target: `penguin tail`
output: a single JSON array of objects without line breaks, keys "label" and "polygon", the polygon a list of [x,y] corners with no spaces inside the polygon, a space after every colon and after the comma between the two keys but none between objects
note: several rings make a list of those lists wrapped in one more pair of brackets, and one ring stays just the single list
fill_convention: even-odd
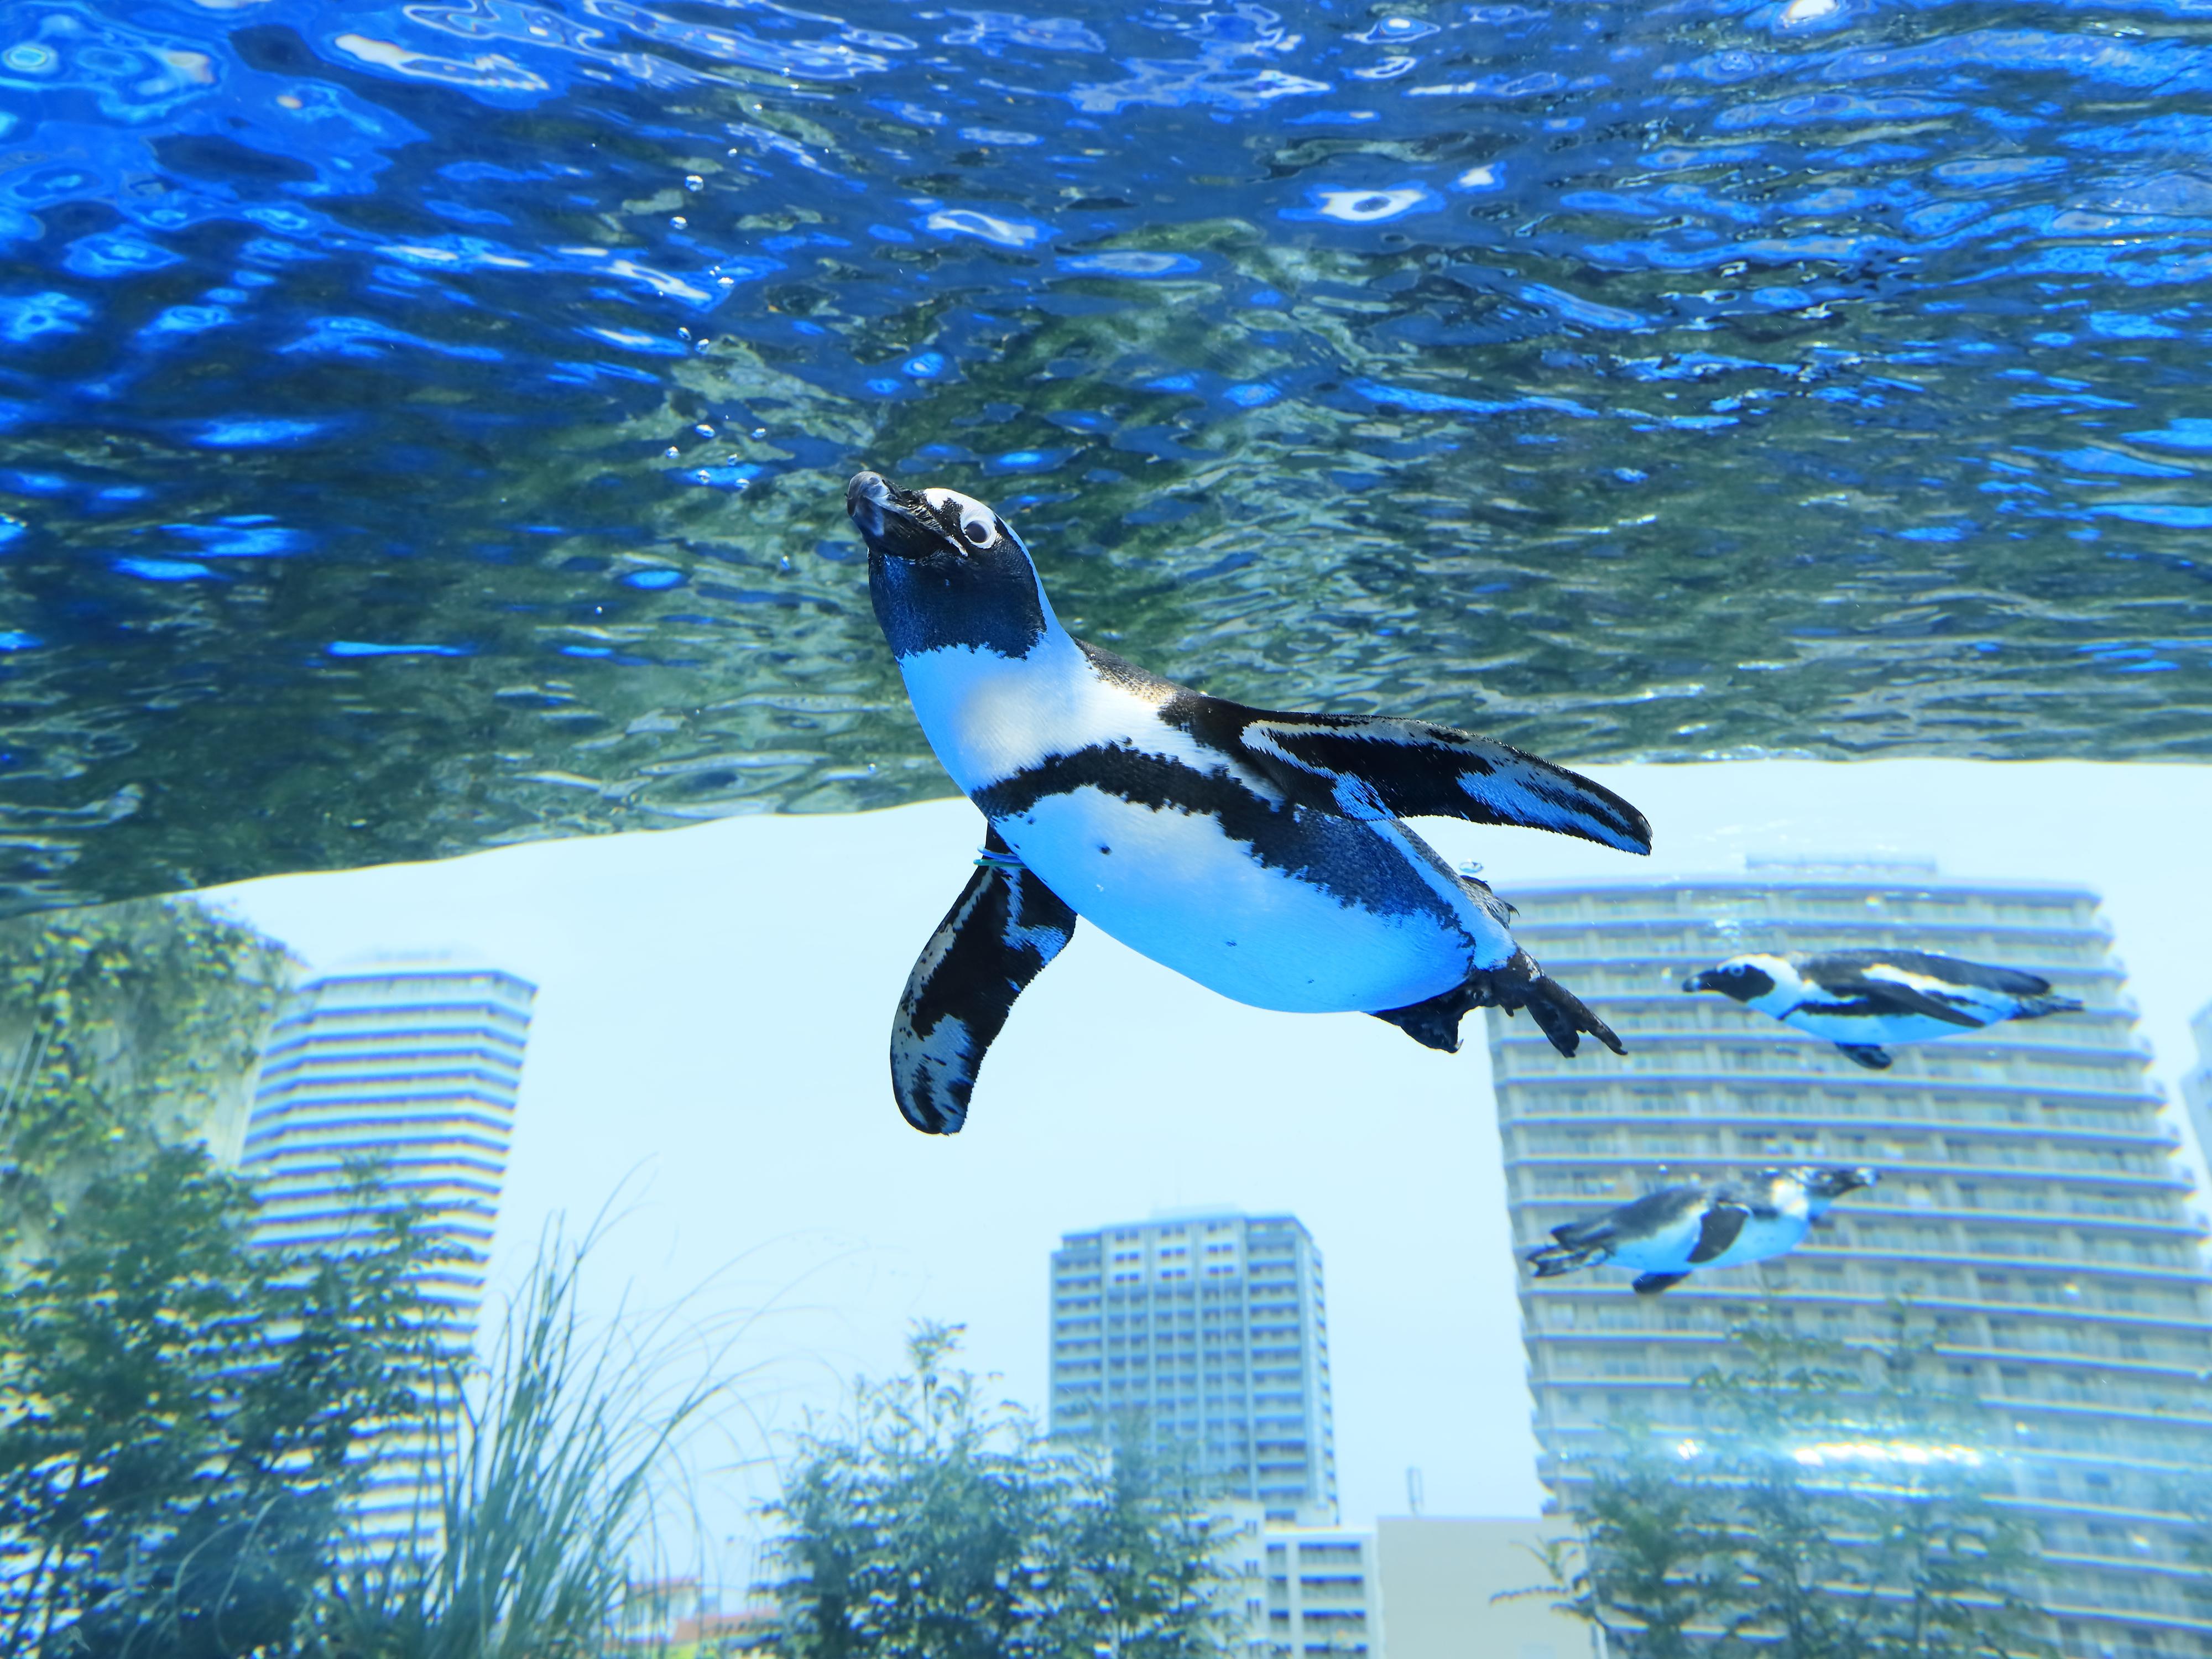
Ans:
[{"label": "penguin tail", "polygon": [[1540,1279],[1558,1276],[1605,1260],[1610,1253],[1601,1246],[1578,1248],[1553,1243],[1524,1252],[1524,1258],[1534,1268],[1534,1276]]},{"label": "penguin tail", "polygon": [[2081,1012],[2085,1005],[2081,1000],[2057,994],[2045,994],[2022,999],[2013,1018],[2024,1019]]}]

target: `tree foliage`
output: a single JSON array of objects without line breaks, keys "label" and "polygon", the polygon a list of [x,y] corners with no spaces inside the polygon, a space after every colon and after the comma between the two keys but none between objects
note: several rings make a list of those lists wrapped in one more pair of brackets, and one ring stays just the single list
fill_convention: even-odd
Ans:
[{"label": "tree foliage", "polygon": [[1662,1443],[1643,1425],[1616,1425],[1617,1455],[1592,1464],[1573,1504],[1579,1536],[1549,1557],[1558,1605],[1605,1628],[1609,1650],[1627,1659],[1779,1655],[1784,1659],[2017,1659],[2047,1653],[2043,1616],[2032,1596],[2036,1569],[2032,1528],[2004,1507],[2002,1461],[1983,1441],[1978,1409],[1935,1384],[1929,1352],[1899,1309],[1889,1340],[1871,1352],[1755,1322],[1734,1332],[1741,1362],[1697,1379],[1698,1432]]},{"label": "tree foliage", "polygon": [[1109,1435],[1061,1445],[1045,1441],[1018,1409],[984,1401],[975,1376],[945,1363],[957,1348],[957,1328],[924,1325],[911,1337],[908,1372],[858,1388],[854,1419],[840,1431],[807,1435],[770,1514],[781,1522],[780,1610],[773,1650],[783,1659],[1198,1659],[1220,1652],[1216,1533],[1202,1498],[1189,1481],[1138,1448],[1135,1437]]},{"label": "tree foliage", "polygon": [[225,1659],[284,1644],[325,1568],[369,1435],[419,1411],[427,1359],[415,1274],[430,1254],[411,1211],[368,1201],[355,1247],[332,1256],[253,1244],[252,1194],[191,1139],[234,1128],[264,1036],[296,966],[280,945],[186,902],[147,901],[0,922],[0,1651],[54,1659]]},{"label": "tree foliage", "polygon": [[264,1035],[297,967],[283,945],[187,901],[146,900],[0,921],[0,1254],[40,1248],[46,1232],[88,1182],[164,1142],[220,1129],[236,1118]]},{"label": "tree foliage", "polygon": [[255,1247],[247,1237],[252,1201],[240,1182],[212,1169],[203,1148],[167,1146],[89,1177],[42,1255],[9,1266],[0,1305],[0,1652],[64,1659],[228,1659],[284,1640],[322,1571],[356,1479],[362,1437],[418,1410],[424,1353],[413,1274],[425,1251],[409,1212],[386,1212],[357,1250],[331,1256]]}]

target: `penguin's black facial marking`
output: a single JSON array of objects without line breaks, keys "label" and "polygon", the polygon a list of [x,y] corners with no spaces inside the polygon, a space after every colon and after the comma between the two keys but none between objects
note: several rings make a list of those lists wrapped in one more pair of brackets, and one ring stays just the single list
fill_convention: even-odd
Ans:
[{"label": "penguin's black facial marking", "polygon": [[1854,1191],[1875,1186],[1879,1174],[1872,1169],[1862,1168],[1832,1167],[1806,1170],[1801,1174],[1800,1180],[1808,1193],[1815,1196],[1833,1199]]},{"label": "penguin's black facial marking", "polygon": [[1776,988],[1776,981],[1764,970],[1747,963],[1732,963],[1705,970],[1683,981],[1684,992],[1717,991],[1745,1004],[1765,995]]},{"label": "penguin's black facial marking", "polygon": [[1048,620],[1034,566],[1017,535],[985,504],[948,489],[905,490],[873,472],[862,472],[848,483],[848,511],[870,551],[870,592],[877,618],[895,655],[902,658],[944,648],[969,647],[1014,659],[1024,657],[1047,630]]}]

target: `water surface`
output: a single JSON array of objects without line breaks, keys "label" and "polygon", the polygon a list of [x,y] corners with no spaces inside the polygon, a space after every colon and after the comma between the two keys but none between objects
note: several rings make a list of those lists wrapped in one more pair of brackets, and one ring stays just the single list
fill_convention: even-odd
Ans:
[{"label": "water surface", "polygon": [[1069,0],[1040,14],[849,0],[316,4],[305,0],[15,0],[0,22],[0,897],[27,906],[773,808],[842,811],[945,792],[875,634],[841,485],[862,464],[994,499],[1022,526],[1071,625],[1174,677],[1264,703],[1411,712],[1492,731],[1565,759],[1782,754],[2199,758],[2212,746],[2211,404],[2203,386],[2212,248],[2212,12],[2197,3],[1152,4]]}]

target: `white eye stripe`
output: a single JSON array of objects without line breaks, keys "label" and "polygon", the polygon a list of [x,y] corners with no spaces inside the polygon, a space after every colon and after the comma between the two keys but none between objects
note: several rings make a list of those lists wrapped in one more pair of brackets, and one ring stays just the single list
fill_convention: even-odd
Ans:
[{"label": "white eye stripe", "polygon": [[949,514],[957,512],[960,535],[965,543],[980,550],[994,546],[1000,538],[995,516],[986,504],[953,490],[937,488],[922,491],[924,500],[939,516],[942,523]]}]

